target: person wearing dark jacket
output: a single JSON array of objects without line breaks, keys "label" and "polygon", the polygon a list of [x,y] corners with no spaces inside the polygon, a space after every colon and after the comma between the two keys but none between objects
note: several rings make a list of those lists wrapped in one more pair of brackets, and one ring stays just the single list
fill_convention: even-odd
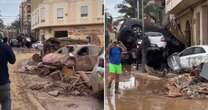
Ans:
[{"label": "person wearing dark jacket", "polygon": [[10,89],[10,84],[8,68],[8,63],[13,64],[16,62],[15,54],[14,53],[12,49],[7,43],[2,43],[4,42],[0,41],[0,98],[1,110],[11,110],[11,106]]}]

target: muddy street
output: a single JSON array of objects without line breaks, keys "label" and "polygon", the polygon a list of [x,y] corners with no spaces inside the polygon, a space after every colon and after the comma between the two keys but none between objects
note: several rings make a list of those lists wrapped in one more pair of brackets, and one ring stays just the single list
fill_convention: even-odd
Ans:
[{"label": "muddy street", "polygon": [[[188,99],[184,97],[168,97],[166,93],[165,85],[167,81],[167,78],[162,78],[150,75],[137,73],[135,76],[136,83],[135,83],[134,87],[131,85],[133,88],[122,90],[122,93],[118,95],[112,94],[114,95],[109,96],[106,98],[107,102],[105,103],[108,110],[115,110],[113,109],[120,110],[207,110],[208,106],[208,104],[207,106],[208,100],[202,99]],[[130,81],[125,85],[130,86]]]},{"label": "muddy street", "polygon": [[48,94],[47,92],[43,91],[35,91],[30,88],[30,87],[38,82],[39,83],[46,83],[45,79],[40,77],[36,75],[31,75],[23,73],[18,72],[18,71],[24,64],[27,60],[31,58],[34,53],[36,53],[35,51],[29,50],[14,49],[16,54],[17,61],[15,65],[9,65],[10,73],[11,86],[12,102],[12,110],[55,110],[59,109],[64,110],[101,110],[103,109],[103,105],[102,101],[99,100],[92,96],[61,96],[55,97]]},{"label": "muddy street", "polygon": [[35,98],[33,97],[29,97],[32,96],[29,92],[28,93],[25,87],[27,85],[24,82],[21,77],[21,74],[16,73],[15,71],[19,68],[18,64],[32,56],[32,53],[28,53],[26,52],[20,53],[23,51],[15,49],[17,61],[15,65],[9,65],[9,69],[11,84],[12,103],[12,110],[29,110],[27,109],[34,110],[39,110],[37,105],[33,104],[31,99]]}]

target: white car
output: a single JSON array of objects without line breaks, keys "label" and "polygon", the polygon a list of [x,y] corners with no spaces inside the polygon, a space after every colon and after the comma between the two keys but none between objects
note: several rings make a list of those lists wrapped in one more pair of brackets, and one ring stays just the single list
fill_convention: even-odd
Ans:
[{"label": "white car", "polygon": [[165,48],[166,48],[167,42],[165,39],[164,35],[162,33],[156,32],[146,32],[145,34],[148,38],[150,42],[150,46],[152,47]]},{"label": "white car", "polygon": [[41,50],[43,49],[43,45],[42,41],[39,41],[37,42],[33,44],[32,43],[32,48],[38,49]]},{"label": "white car", "polygon": [[168,64],[171,69],[175,71],[181,71],[179,70],[190,69],[194,67],[192,66],[197,66],[203,63],[208,63],[208,45],[197,45],[195,46],[189,47],[185,49],[181,52],[179,53],[175,53],[168,58]]},{"label": "white car", "polygon": [[104,65],[104,60],[105,56],[103,51],[102,53],[98,58],[97,62],[92,72],[90,79],[90,83],[92,86],[93,92],[95,93],[99,93],[104,94],[104,71],[105,70]]},{"label": "white car", "polygon": [[105,57],[104,59],[105,56],[103,52],[98,58],[97,64],[95,66],[93,71],[95,72],[102,73],[103,75],[104,71],[104,61]]}]

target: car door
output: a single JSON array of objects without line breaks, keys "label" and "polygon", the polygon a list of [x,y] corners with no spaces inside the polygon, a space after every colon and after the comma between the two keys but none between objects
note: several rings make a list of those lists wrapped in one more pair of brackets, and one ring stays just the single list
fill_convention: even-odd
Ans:
[{"label": "car door", "polygon": [[92,70],[93,69],[97,62],[98,57],[101,53],[101,48],[98,46],[90,46],[89,50],[90,48],[90,53],[89,58],[91,65]]},{"label": "car door", "polygon": [[194,52],[191,59],[191,66],[194,67],[192,66],[197,66],[201,64],[202,63],[208,62],[207,61],[207,56],[208,56],[205,50],[203,49],[205,48],[199,47],[195,47],[194,50]]},{"label": "car door", "polygon": [[191,65],[191,59],[193,56],[194,51],[194,47],[189,47],[191,48],[188,48],[183,51],[179,54],[180,60],[180,64],[182,69],[186,69],[191,67],[190,63]]},{"label": "car door", "polygon": [[89,67],[91,67],[91,63],[89,57],[90,51],[89,53],[90,49],[89,51],[89,46],[85,46],[81,47],[77,52],[76,59],[76,70],[79,71],[88,71],[92,68]]}]

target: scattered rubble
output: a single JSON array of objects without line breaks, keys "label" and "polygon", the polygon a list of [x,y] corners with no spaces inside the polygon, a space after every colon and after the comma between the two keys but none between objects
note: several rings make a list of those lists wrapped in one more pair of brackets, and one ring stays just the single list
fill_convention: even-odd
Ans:
[{"label": "scattered rubble", "polygon": [[34,66],[31,62],[29,66],[28,62],[23,68],[22,67],[21,74],[24,70],[24,74],[25,73],[33,75],[38,75],[43,78],[50,81],[52,83],[50,84],[37,84],[37,83],[30,86],[31,91],[32,90],[41,91],[39,90],[47,92],[48,94],[52,96],[65,95],[84,96],[90,95],[92,92],[89,82],[89,74],[87,74],[83,71],[75,72],[74,68],[69,67],[64,65],[60,63],[47,63],[39,62],[37,65],[35,62]]},{"label": "scattered rubble", "polygon": [[170,97],[177,97],[182,96],[193,99],[199,99],[208,98],[208,85],[207,80],[202,77],[199,76],[200,72],[201,69],[198,67],[193,67],[193,68],[190,73],[186,73],[181,75],[179,75],[173,78],[170,78],[166,86],[166,87],[168,90],[167,95]]},{"label": "scattered rubble", "polygon": [[52,96],[57,97],[59,95],[59,91],[57,90],[53,91],[49,91],[48,94]]},{"label": "scattered rubble", "polygon": [[32,60],[36,62],[39,62],[43,59],[41,59],[41,55],[39,54],[35,54],[32,56]]},{"label": "scattered rubble", "polygon": [[44,88],[44,85],[40,84],[35,84],[30,87],[32,91],[33,90],[40,90]]}]

